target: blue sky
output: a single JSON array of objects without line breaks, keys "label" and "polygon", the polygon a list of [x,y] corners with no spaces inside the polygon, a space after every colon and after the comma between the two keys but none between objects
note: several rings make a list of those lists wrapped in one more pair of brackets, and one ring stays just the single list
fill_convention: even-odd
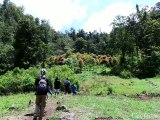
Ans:
[{"label": "blue sky", "polygon": [[[88,32],[89,31],[93,31],[95,30],[99,32],[100,31],[109,33],[111,31],[112,27],[110,24],[117,15],[122,15],[126,16],[134,12],[135,12],[135,5],[137,4],[141,7],[146,5],[153,6],[158,2],[160,1],[158,0],[9,0],[14,3],[18,6],[23,6],[25,14],[30,14],[41,19],[45,19],[49,21],[50,25],[57,31],[63,31],[68,30],[72,27],[76,29],[76,30],[81,29],[83,29]],[[0,0],[0,3],[3,3],[3,0]]]}]

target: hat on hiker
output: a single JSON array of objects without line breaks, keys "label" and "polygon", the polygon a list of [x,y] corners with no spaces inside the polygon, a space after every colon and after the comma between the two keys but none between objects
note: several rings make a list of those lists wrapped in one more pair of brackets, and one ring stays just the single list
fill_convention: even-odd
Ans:
[{"label": "hat on hiker", "polygon": [[46,70],[47,69],[43,68],[41,70],[41,75],[45,75],[46,74]]}]

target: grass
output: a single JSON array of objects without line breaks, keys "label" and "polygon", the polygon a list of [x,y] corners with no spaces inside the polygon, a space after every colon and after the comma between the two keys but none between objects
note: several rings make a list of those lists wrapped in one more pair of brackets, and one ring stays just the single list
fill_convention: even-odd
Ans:
[{"label": "grass", "polygon": [[113,93],[114,94],[119,95],[135,95],[145,93],[143,92],[150,93],[160,93],[160,82],[159,78],[146,79],[140,80],[136,78],[124,79],[114,76],[107,76],[95,75],[92,77],[91,75],[89,79],[83,80],[82,84],[81,82],[81,87],[80,89],[84,91],[86,93],[96,95],[96,94],[107,95],[108,93],[108,88],[111,88]]},{"label": "grass", "polygon": [[[34,93],[31,93],[27,94],[20,94],[5,96],[1,96],[0,99],[0,118],[7,115],[15,114],[19,114],[28,108],[29,102],[31,100],[35,99]],[[10,107],[13,107],[11,106],[15,106],[16,110],[11,110]]]},{"label": "grass", "polygon": [[[93,120],[96,118],[101,117],[105,118],[110,117],[117,119],[135,120],[146,119],[159,119],[159,114],[160,108],[159,97],[147,99],[143,99],[129,98],[124,96],[118,95],[111,95],[103,97],[104,96],[80,95],[75,96],[69,95],[65,96],[64,94],[64,96],[54,97],[49,97],[55,101],[59,101],[62,105],[66,105],[70,112],[74,112],[76,116],[76,120]],[[28,107],[28,102],[30,99],[32,100],[36,99],[33,97],[35,97],[33,93],[29,93],[31,94],[21,94],[6,96],[1,96],[0,99],[0,112],[1,117],[14,114],[15,115],[20,114],[25,112]],[[61,111],[56,111],[52,117],[51,116],[50,120],[56,120],[63,114],[65,114]],[[14,104],[15,104],[17,105],[18,109],[17,111],[10,111],[8,108]],[[33,107],[32,110],[33,112]]]},{"label": "grass", "polygon": [[[105,69],[100,67],[91,71],[93,72],[88,71],[84,71],[80,74],[76,74],[79,80],[80,86],[79,91],[77,96],[73,96],[71,95],[55,97],[50,97],[54,101],[58,101],[62,104],[67,106],[70,112],[74,112],[76,116],[76,120],[94,120],[99,117],[105,118],[109,117],[117,119],[132,120],[140,120],[144,119],[147,120],[156,119],[160,119],[159,115],[160,109],[160,103],[159,101],[160,97],[148,96],[144,96],[138,99],[138,95],[146,93],[148,94],[155,93],[160,93],[160,78],[158,77],[148,79],[144,79],[140,80],[136,78],[124,79],[115,76],[99,75]],[[35,100],[35,96],[33,92],[28,94],[21,94],[5,96],[0,96],[0,118],[4,116],[11,115],[17,115],[32,109],[33,112],[33,108],[28,108],[29,100]],[[56,111],[50,119],[51,120],[56,120],[64,113],[61,111]],[[15,104],[17,108],[16,111],[8,109]],[[136,98],[126,97],[125,98],[126,94],[128,96],[136,95]],[[106,73],[111,70],[106,68],[104,73]],[[109,92],[113,94],[108,95]]]},{"label": "grass", "polygon": [[[151,100],[147,100],[145,101],[137,99],[129,98],[122,96],[108,96],[104,97],[100,96],[83,96],[79,95],[81,96],[69,96],[64,98],[66,99],[61,99],[61,97],[57,98],[58,101],[62,104],[67,106],[70,111],[76,114],[76,120],[93,120],[96,118],[101,117],[106,118],[111,117],[116,119],[135,120],[146,119],[150,119],[157,118],[159,113],[158,112],[160,109],[160,107],[159,98],[154,98]],[[51,120],[53,120],[59,117],[57,113],[59,112],[57,112],[54,117],[51,118]]]}]

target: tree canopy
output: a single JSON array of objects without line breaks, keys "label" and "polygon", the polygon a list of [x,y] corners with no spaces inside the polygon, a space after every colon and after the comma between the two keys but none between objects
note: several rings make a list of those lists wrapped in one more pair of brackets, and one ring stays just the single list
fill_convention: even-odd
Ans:
[{"label": "tree canopy", "polygon": [[31,15],[24,14],[23,7],[18,7],[13,3],[8,0],[4,0],[3,4],[0,5],[0,50],[0,73],[2,74],[9,70],[13,69],[17,67],[28,69],[31,66],[35,66],[44,63],[51,56],[63,54],[68,54],[80,52],[80,53],[84,53],[100,55],[104,54],[113,57],[121,58],[118,65],[113,67],[119,66],[123,69],[130,71],[133,75],[138,76],[150,77],[155,76],[160,73],[160,33],[160,12],[159,3],[156,3],[153,7],[149,9],[145,8],[140,9],[138,5],[135,5],[136,13],[133,13],[128,16],[117,16],[113,22],[113,26],[112,30],[109,34],[100,32],[86,32],[82,29],[77,31],[73,28],[63,33],[55,31],[50,25],[48,21],[35,18]]}]

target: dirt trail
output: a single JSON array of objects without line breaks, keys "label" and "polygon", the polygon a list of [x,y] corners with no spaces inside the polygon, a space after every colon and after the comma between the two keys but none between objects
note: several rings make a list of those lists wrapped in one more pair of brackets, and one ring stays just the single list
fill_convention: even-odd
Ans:
[{"label": "dirt trail", "polygon": [[[57,106],[57,104],[55,100],[56,99],[48,98],[47,103],[45,110],[46,112],[44,118],[43,116],[43,120],[47,120],[49,117],[53,115],[55,110]],[[24,113],[23,115],[12,116],[8,116],[2,119],[5,120],[32,120],[33,118],[34,105],[35,106],[34,104],[31,105],[33,106],[29,107],[33,109],[29,112],[28,113]]]}]

